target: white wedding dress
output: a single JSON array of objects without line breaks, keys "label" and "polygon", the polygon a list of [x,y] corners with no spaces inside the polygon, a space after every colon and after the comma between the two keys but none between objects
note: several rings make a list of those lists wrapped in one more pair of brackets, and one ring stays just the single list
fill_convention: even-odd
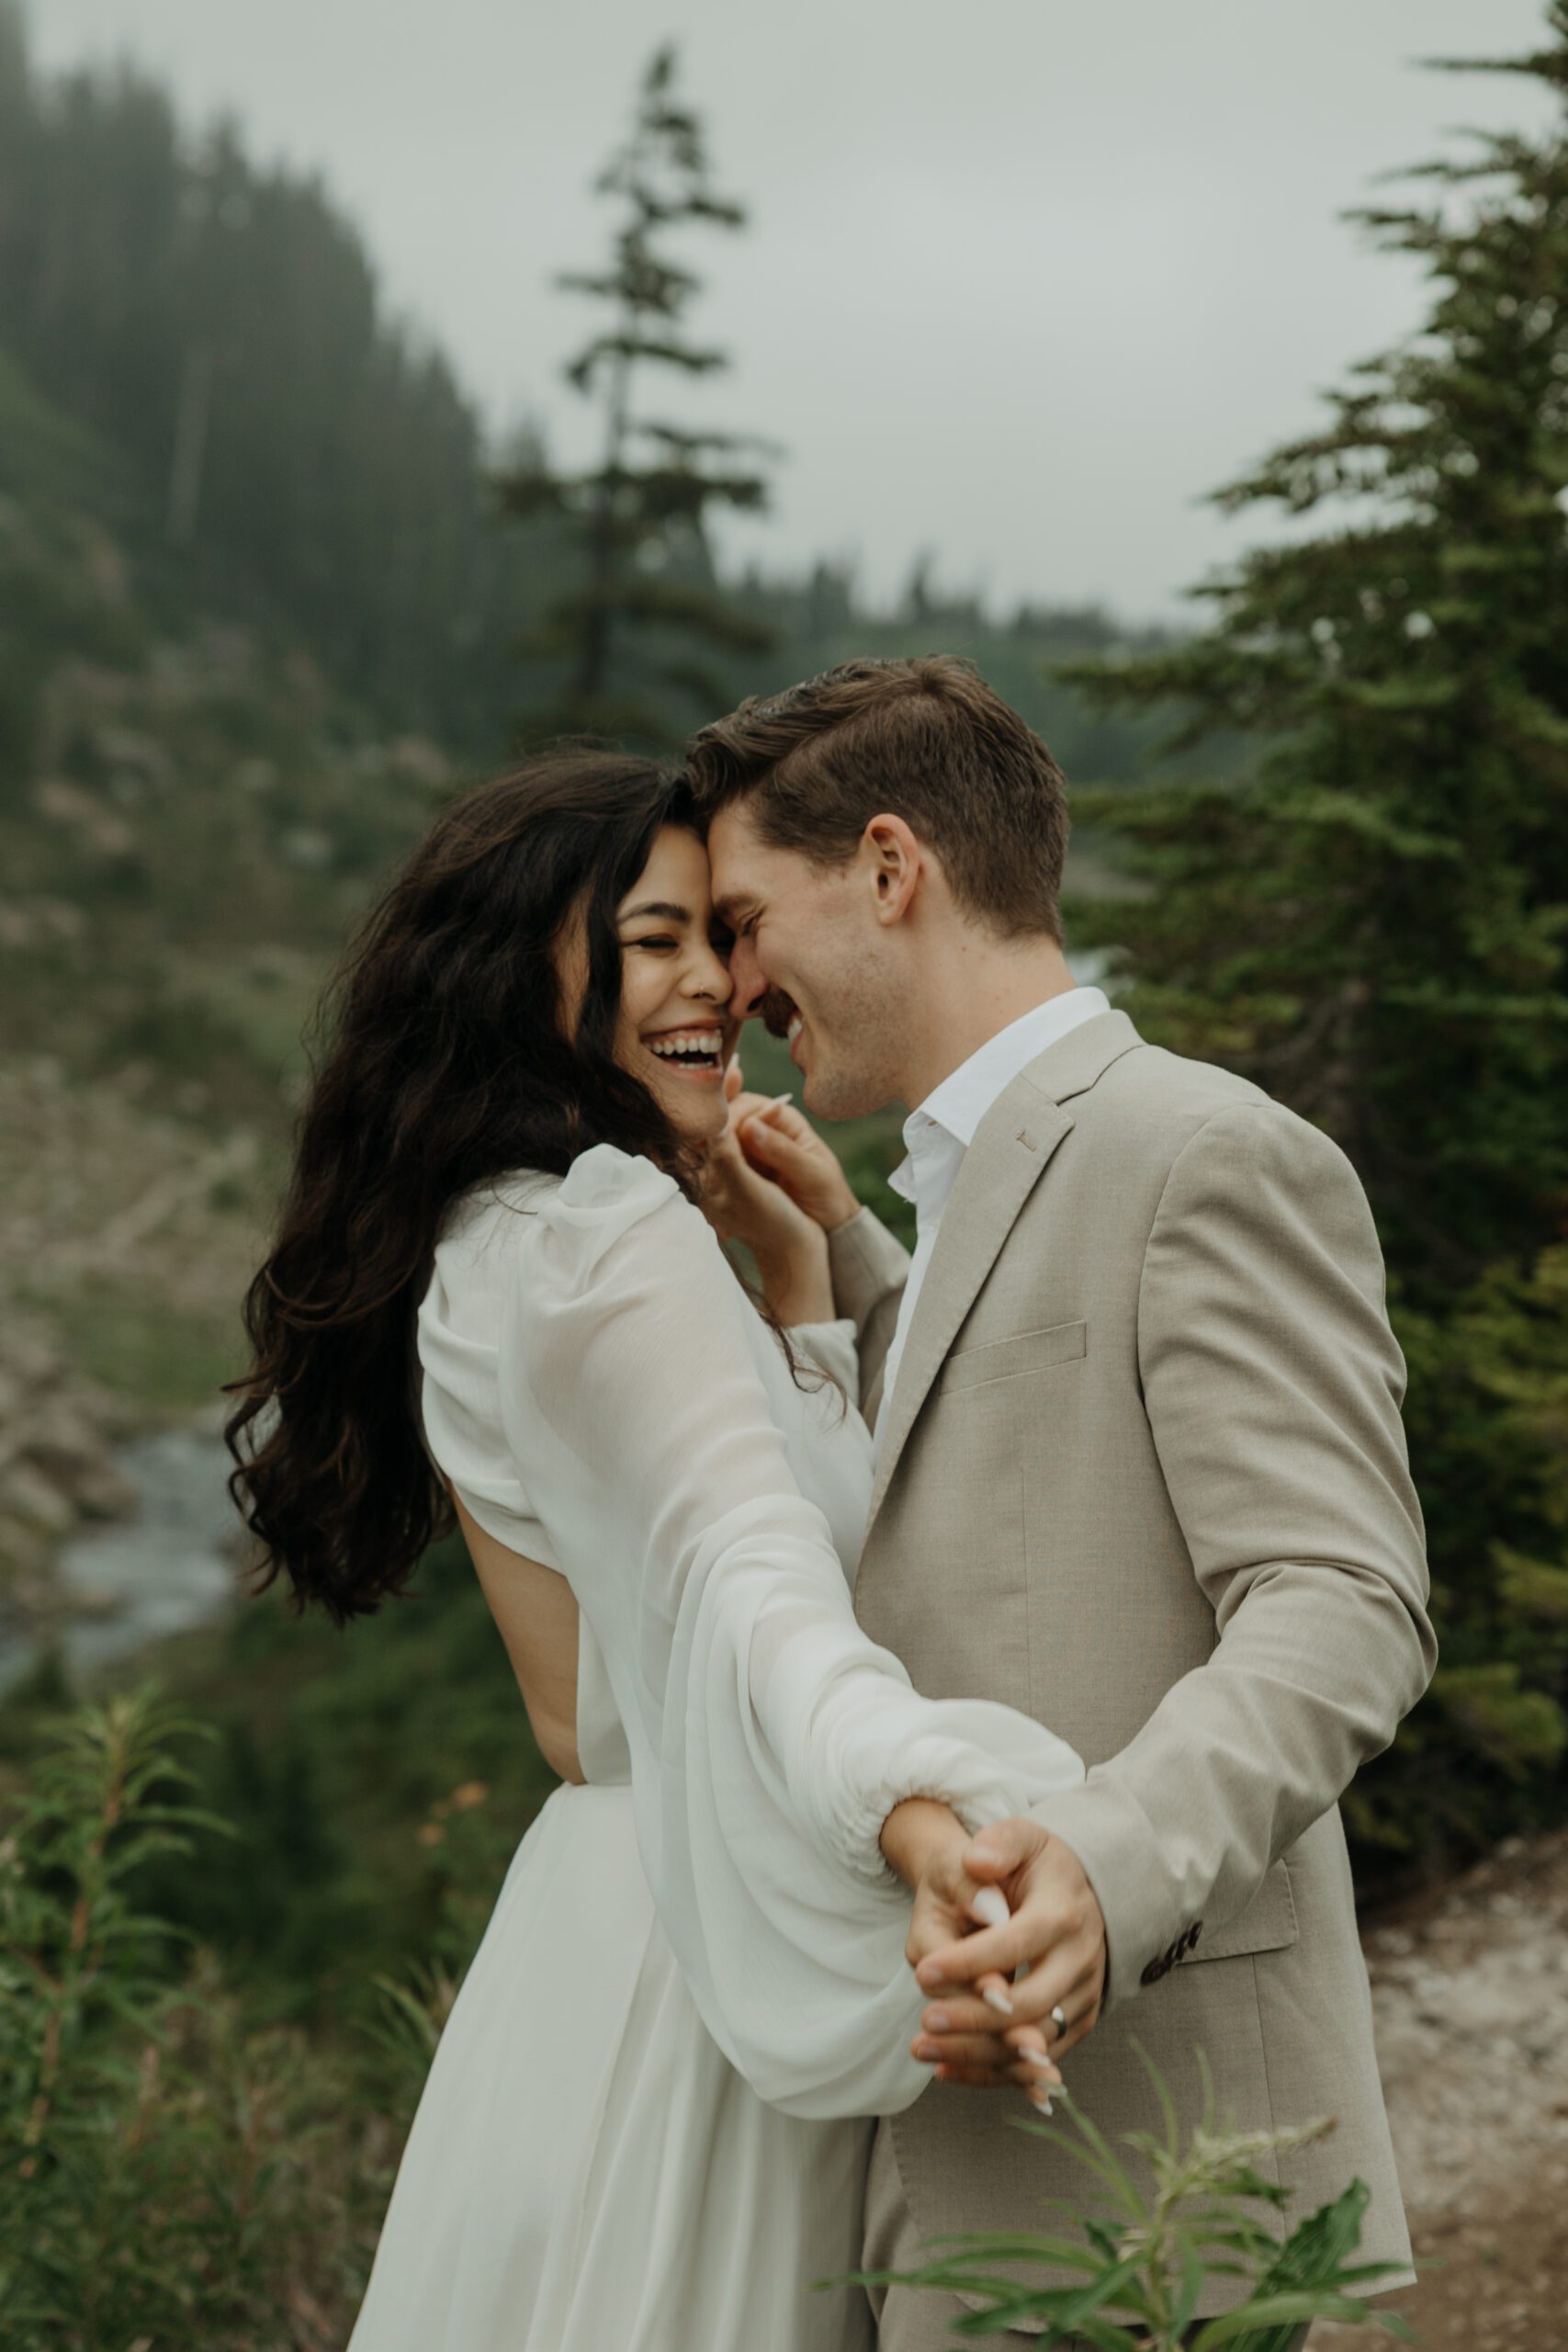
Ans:
[{"label": "white wedding dress", "polygon": [[746,1298],[700,1215],[650,1162],[599,1146],[559,1181],[523,1175],[470,1199],[449,1222],[418,1322],[424,1425],[433,1456],[489,1533],[568,1577],[581,1609],[577,1738],[586,1784],[556,1790],[522,1842],[440,2043],[403,2159],[350,2352],[863,2352],[874,2335],[863,2290],[812,2285],[857,2267],[870,2118],[910,2104],[930,2076],[908,2053],[921,2000],[903,1955],[910,1900],[882,1861],[880,1824],[903,1795],[935,1793],[976,1827],[1082,1777],[1078,1758],[1038,1724],[988,1702],[927,1702],[855,1624],[850,1594],[873,1476],[847,1324],[792,1335],[800,1351],[842,1382],[792,1374],[777,1340]]}]

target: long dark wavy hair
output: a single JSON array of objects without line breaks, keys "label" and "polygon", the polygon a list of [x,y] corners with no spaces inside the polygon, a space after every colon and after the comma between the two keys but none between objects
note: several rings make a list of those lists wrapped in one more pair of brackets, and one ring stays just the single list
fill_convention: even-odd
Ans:
[{"label": "long dark wavy hair", "polygon": [[[545,753],[448,805],[364,923],[323,1002],[315,1067],[276,1241],[247,1292],[244,1318],[254,1357],[225,1433],[236,1463],[230,1491],[265,1552],[257,1589],[287,1575],[297,1609],[315,1600],[339,1623],[373,1610],[405,1586],[428,1544],[452,1525],[451,1503],[423,1448],[416,1405],[414,1322],[446,1214],[471,1188],[523,1168],[563,1176],[580,1152],[601,1141],[651,1158],[690,1189],[678,1138],[653,1095],[614,1059],[623,974],[615,914],[665,825],[701,830],[682,777],[637,758],[572,747]],[[569,1038],[556,953],[576,922],[586,944],[587,993]]]}]

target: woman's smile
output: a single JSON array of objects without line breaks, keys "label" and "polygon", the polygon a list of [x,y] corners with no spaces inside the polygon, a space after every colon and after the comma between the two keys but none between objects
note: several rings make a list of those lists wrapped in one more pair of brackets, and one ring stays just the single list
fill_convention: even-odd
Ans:
[{"label": "woman's smile", "polygon": [[729,1023],[702,1026],[693,1025],[645,1035],[641,1042],[659,1061],[662,1071],[699,1084],[721,1085],[734,1040],[737,1024]]}]

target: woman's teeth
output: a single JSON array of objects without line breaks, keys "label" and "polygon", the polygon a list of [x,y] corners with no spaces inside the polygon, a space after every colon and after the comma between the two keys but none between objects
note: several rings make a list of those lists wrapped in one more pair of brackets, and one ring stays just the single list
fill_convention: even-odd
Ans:
[{"label": "woman's teeth", "polygon": [[804,1016],[797,1011],[792,1015],[787,1031],[787,1041],[792,1046],[804,1028]]},{"label": "woman's teeth", "polygon": [[723,1033],[717,1030],[668,1034],[647,1041],[650,1051],[660,1057],[679,1066],[695,1070],[721,1071],[723,1067]]}]

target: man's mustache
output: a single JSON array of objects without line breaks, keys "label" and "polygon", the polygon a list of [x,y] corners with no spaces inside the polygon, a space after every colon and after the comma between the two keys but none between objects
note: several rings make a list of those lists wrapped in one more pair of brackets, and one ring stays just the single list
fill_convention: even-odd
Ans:
[{"label": "man's mustache", "polygon": [[794,1001],[781,990],[769,989],[758,1001],[754,1008],[755,1017],[760,1018],[770,1034],[781,1039],[787,1035],[788,1028],[796,1010]]}]

